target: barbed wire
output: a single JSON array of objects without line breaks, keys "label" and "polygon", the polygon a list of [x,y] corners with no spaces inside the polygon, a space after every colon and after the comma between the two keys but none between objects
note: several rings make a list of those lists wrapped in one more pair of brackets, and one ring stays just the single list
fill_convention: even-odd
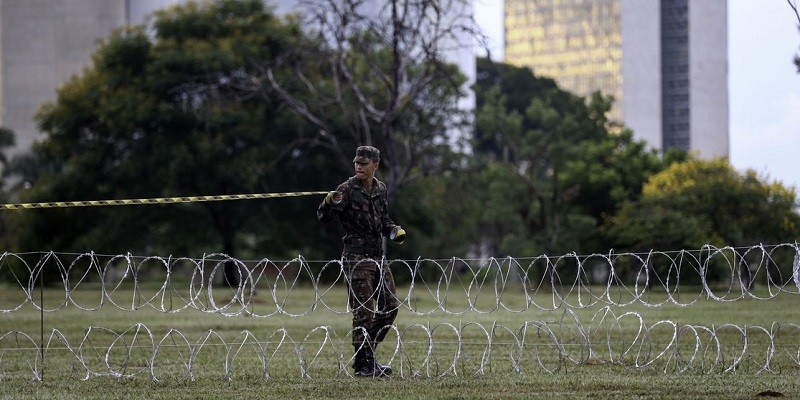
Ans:
[{"label": "barbed wire", "polygon": [[[796,243],[735,248],[706,246],[694,251],[545,256],[520,258],[381,260],[401,284],[397,297],[404,311],[417,316],[440,314],[462,318],[490,314],[520,314],[530,310],[562,313],[555,320],[530,320],[526,315],[521,325],[497,322],[431,322],[392,326],[382,353],[403,377],[482,374],[497,370],[525,373],[539,371],[554,373],[571,366],[601,363],[672,372],[726,373],[745,370],[777,373],[800,365],[800,324],[776,321],[767,326],[729,323],[709,326],[666,320],[649,323],[636,311],[618,311],[628,305],[689,307],[700,301],[732,302],[745,299],[770,300],[781,294],[800,295],[800,251]],[[150,309],[169,314],[192,310],[226,316],[301,318],[319,310],[340,314],[350,313],[341,286],[347,283],[341,260],[309,261],[301,257],[283,261],[234,259],[223,254],[209,254],[197,259],[172,257],[43,252],[7,253],[0,254],[0,274],[6,282],[0,302],[2,314],[27,311],[55,312],[71,306],[88,312],[108,307],[129,311]],[[0,379],[28,370],[33,380],[42,381],[45,356],[49,365],[70,363],[72,376],[85,380],[100,376],[121,377],[148,376],[153,382],[171,377],[193,380],[209,367],[222,367],[222,376],[229,381],[242,369],[252,372],[254,362],[262,378],[269,379],[275,371],[297,370],[303,379],[327,374],[350,375],[352,331],[338,332],[329,325],[318,325],[300,337],[283,326],[264,336],[246,329],[229,338],[223,330],[208,329],[199,335],[171,327],[159,334],[142,322],[121,331],[90,325],[79,340],[56,328],[37,342],[30,333],[18,330],[0,332]],[[34,295],[45,276],[63,286],[63,299],[46,306]],[[226,283],[225,268],[234,270],[236,285]],[[577,310],[594,312],[587,323],[578,318]],[[216,352],[218,357],[198,357],[201,352]]]},{"label": "barbed wire", "polygon": [[[411,324],[401,328],[393,325],[380,354],[403,377],[427,377],[480,375],[498,371],[522,374],[539,372],[556,373],[572,366],[610,364],[669,373],[730,373],[742,371],[775,373],[800,367],[800,324],[775,322],[768,326],[727,324],[716,326],[682,324],[668,319],[647,324],[641,314],[629,311],[617,316],[610,307],[603,307],[584,324],[572,310],[566,310],[556,320],[531,320],[514,327],[495,322],[490,325],[475,322]],[[72,364],[71,375],[80,380],[102,377],[129,378],[145,376],[155,382],[171,378],[193,381],[204,371],[221,369],[222,378],[231,381],[234,377],[255,374],[264,379],[296,370],[303,379],[329,375],[352,375],[349,366],[352,361],[351,332],[337,332],[330,326],[318,326],[294,338],[286,327],[280,327],[267,334],[244,330],[232,337],[210,328],[194,338],[175,328],[160,334],[141,322],[121,331],[91,325],[77,341],[54,328],[41,346],[30,334],[15,330],[0,334],[0,378],[19,375],[28,371],[32,380],[42,381],[42,355],[46,355],[49,364]],[[198,357],[213,351],[216,356]]]},{"label": "barbed wire", "polygon": [[[507,312],[520,313],[533,309],[545,311],[561,309],[641,304],[652,308],[667,304],[686,308],[702,300],[729,302],[745,299],[770,299],[782,294],[800,294],[800,249],[796,243],[733,248],[707,246],[695,251],[634,253],[546,256],[520,258],[452,259],[381,260],[383,267],[390,268],[401,289],[397,293],[400,308],[417,315]],[[130,254],[102,255],[92,253],[5,253],[0,254],[0,276],[6,281],[5,294],[0,300],[0,313],[13,313],[29,304],[45,312],[54,312],[70,305],[89,312],[107,306],[129,311],[150,308],[167,314],[193,310],[230,316],[246,315],[258,318],[277,316],[301,317],[321,308],[341,315],[349,312],[338,293],[346,282],[342,260],[308,261],[301,256],[289,261],[241,260],[222,254],[205,255],[199,259],[155,256],[135,257]],[[57,304],[42,305],[35,295],[38,284],[46,276],[60,283],[65,295]],[[88,304],[85,296],[74,295],[98,289],[94,302]],[[314,295],[295,295],[297,288],[310,288]],[[225,272],[227,267],[237,282],[231,286]],[[270,298],[264,304],[263,292]]]}]

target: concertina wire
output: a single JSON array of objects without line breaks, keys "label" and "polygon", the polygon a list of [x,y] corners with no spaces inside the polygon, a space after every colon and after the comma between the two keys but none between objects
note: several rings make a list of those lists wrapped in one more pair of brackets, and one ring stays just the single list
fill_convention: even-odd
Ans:
[{"label": "concertina wire", "polygon": [[[800,253],[797,242],[739,248],[706,246],[694,251],[545,256],[521,258],[381,260],[400,283],[397,294],[402,314],[437,319],[392,326],[381,352],[402,376],[436,376],[481,374],[497,371],[521,373],[567,371],[569,366],[599,363],[620,364],[672,373],[780,372],[800,366],[800,325],[795,321],[775,321],[768,325],[727,323],[719,325],[683,324],[673,320],[647,321],[647,313],[625,308],[690,307],[700,302],[766,301],[800,294]],[[0,313],[11,314],[35,310],[50,314],[71,307],[92,313],[108,307],[126,311],[149,310],[164,313],[198,312],[264,320],[308,317],[313,313],[349,314],[348,307],[334,291],[342,292],[346,283],[341,260],[309,261],[300,256],[292,260],[240,260],[217,253],[198,258],[41,252],[0,254],[0,275],[7,276]],[[69,375],[76,378],[145,376],[154,381],[174,378],[193,380],[207,371],[197,354],[215,350],[222,376],[229,381],[252,369],[265,379],[293,371],[303,378],[331,374],[351,375],[347,366],[352,360],[351,331],[322,324],[297,333],[285,326],[268,329],[246,329],[233,336],[213,327],[200,334],[149,326],[143,321],[123,329],[89,325],[80,339],[57,327],[49,331],[47,339],[37,342],[35,333],[0,329],[0,372],[28,371],[33,380],[43,379],[43,353],[49,358],[60,354],[73,361]],[[55,304],[41,304],[35,293],[43,273],[59,276],[64,297]],[[223,277],[223,269],[233,264],[239,283],[229,286]],[[470,321],[470,316],[497,314],[494,323]],[[100,291],[92,303],[75,293],[95,289]],[[294,360],[290,369],[280,360]]]}]

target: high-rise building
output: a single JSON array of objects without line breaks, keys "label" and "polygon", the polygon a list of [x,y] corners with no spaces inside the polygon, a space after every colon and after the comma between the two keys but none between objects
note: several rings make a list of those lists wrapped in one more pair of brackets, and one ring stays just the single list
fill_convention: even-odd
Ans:
[{"label": "high-rise building", "polygon": [[88,65],[99,40],[106,37],[115,29],[130,23],[140,23],[152,11],[176,2],[176,0],[0,0],[0,125],[16,132],[16,151],[26,151],[39,133],[33,118],[42,103],[55,100],[57,88]]},{"label": "high-rise building", "polygon": [[583,96],[599,91],[614,96],[616,102],[611,117],[631,128],[637,137],[660,149],[679,148],[696,151],[704,158],[727,157],[729,152],[727,31],[727,0],[504,0],[505,62],[516,65],[531,67],[537,75],[553,77],[562,88]]}]

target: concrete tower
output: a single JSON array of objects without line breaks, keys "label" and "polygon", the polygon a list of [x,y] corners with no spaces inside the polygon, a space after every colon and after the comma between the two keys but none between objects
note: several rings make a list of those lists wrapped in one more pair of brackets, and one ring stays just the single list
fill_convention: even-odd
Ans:
[{"label": "concrete tower", "polygon": [[[89,64],[98,41],[106,37],[115,29],[131,23],[141,23],[154,11],[171,5],[184,3],[188,0],[0,0],[0,126],[12,129],[16,134],[17,141],[16,152],[26,151],[39,133],[33,118],[42,103],[55,100],[57,88]],[[475,81],[475,61],[469,39],[465,36],[463,41],[468,45],[450,46],[453,50],[444,52],[448,61],[459,65],[469,80],[467,88]],[[277,13],[302,12],[300,0],[265,0]],[[470,97],[463,101],[461,106],[468,109],[474,108],[474,96],[469,89]],[[380,10],[379,3],[366,2],[365,6]],[[457,11],[471,15],[471,9]]]},{"label": "concrete tower", "polygon": [[152,11],[180,1],[173,0],[0,0],[0,126],[11,129],[16,133],[16,152],[27,150],[39,133],[33,118],[42,103],[55,100],[57,88],[88,65],[99,40],[105,38],[115,29],[130,23],[140,23]]}]

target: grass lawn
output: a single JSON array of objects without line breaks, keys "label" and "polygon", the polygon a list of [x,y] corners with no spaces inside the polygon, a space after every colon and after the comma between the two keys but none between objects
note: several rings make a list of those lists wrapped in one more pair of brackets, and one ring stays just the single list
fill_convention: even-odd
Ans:
[{"label": "grass lawn", "polygon": [[[800,398],[800,323],[797,294],[783,293],[768,300],[745,299],[731,302],[707,301],[698,288],[684,288],[675,296],[688,306],[666,303],[655,307],[636,301],[622,307],[586,298],[604,292],[605,288],[587,288],[579,302],[577,292],[565,295],[566,302],[551,293],[540,292],[530,300],[519,288],[504,290],[500,307],[490,287],[467,295],[452,288],[446,295],[430,287],[399,288],[398,293],[407,298],[392,331],[377,353],[396,370],[393,376],[385,379],[357,379],[348,375],[352,349],[349,343],[350,318],[343,287],[319,288],[300,287],[279,291],[260,290],[250,299],[247,313],[239,313],[240,304],[226,308],[231,317],[215,313],[207,292],[159,292],[159,285],[139,284],[136,289],[120,286],[102,296],[99,286],[86,283],[66,296],[63,287],[45,289],[44,332],[44,382],[34,380],[34,371],[39,371],[40,313],[17,286],[0,286],[0,328],[0,398],[164,399],[333,398],[500,398],[758,398],[757,394],[768,390],[784,394],[788,398]],[[227,304],[230,295],[219,291],[212,293],[216,307]],[[647,293],[647,303],[658,304],[668,297],[662,292]],[[40,292],[29,295],[38,303]],[[302,316],[288,317],[277,310]]]}]

